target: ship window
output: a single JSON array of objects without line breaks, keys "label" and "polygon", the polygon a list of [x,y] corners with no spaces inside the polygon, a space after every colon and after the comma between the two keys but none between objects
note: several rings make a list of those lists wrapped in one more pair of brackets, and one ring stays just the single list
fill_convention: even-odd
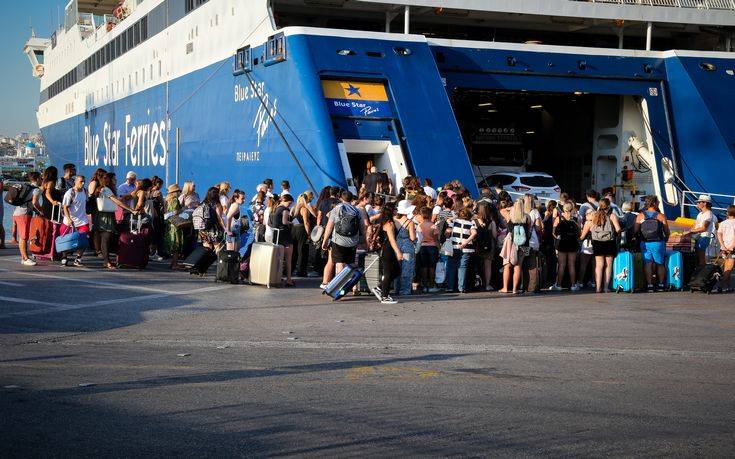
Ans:
[{"label": "ship window", "polygon": [[185,13],[187,13],[187,14],[193,10],[194,8],[194,0],[186,0],[185,5]]},{"label": "ship window", "polygon": [[146,40],[148,37],[148,32],[147,15],[140,20],[141,30],[141,42]]},{"label": "ship window", "polygon": [[134,33],[134,37],[133,46],[137,46],[140,42],[141,41],[140,32],[140,24],[138,21],[133,27]]},{"label": "ship window", "polygon": [[134,46],[134,35],[133,30],[128,29],[127,32],[127,44],[128,50],[132,49]]},{"label": "ship window", "polygon": [[381,58],[384,56],[382,52],[370,51],[366,51],[366,53],[365,53],[368,57]]},{"label": "ship window", "polygon": [[286,52],[285,47],[285,37],[282,32],[268,38],[266,46],[266,54],[265,65],[269,65],[284,61]]},{"label": "ship window", "polygon": [[121,47],[121,35],[118,35],[115,39],[116,55],[119,56],[122,54]]},{"label": "ship window", "polygon": [[105,47],[105,51],[106,61],[109,63],[112,59],[111,53],[112,49],[111,43],[110,45],[109,42]]},{"label": "ship window", "polygon": [[128,48],[127,45],[127,38],[128,32],[126,29],[120,36],[121,40],[122,52],[122,54],[126,53]]},{"label": "ship window", "polygon": [[246,72],[250,72],[252,70],[251,61],[251,50],[250,46],[246,46],[246,47],[238,49],[235,56],[235,60],[233,68],[233,75],[240,75]]}]

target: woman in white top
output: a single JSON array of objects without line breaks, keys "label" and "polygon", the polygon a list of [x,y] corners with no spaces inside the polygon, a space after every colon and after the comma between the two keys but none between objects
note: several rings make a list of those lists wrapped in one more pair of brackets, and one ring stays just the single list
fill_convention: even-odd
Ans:
[{"label": "woman in white top", "polygon": [[218,185],[219,193],[219,198],[221,207],[225,212],[229,207],[230,203],[230,199],[229,194],[231,187],[229,182],[222,182]]},{"label": "woman in white top", "polygon": [[532,250],[539,250],[540,244],[539,234],[543,233],[543,220],[540,213],[537,208],[537,200],[532,194],[525,194],[523,198],[524,206],[524,211],[531,219],[533,223],[530,239],[530,246]]},{"label": "woman in white top", "polygon": [[184,209],[194,209],[199,205],[201,201],[199,195],[195,191],[195,185],[193,181],[186,181],[183,186],[181,194],[179,197],[179,201]]},{"label": "woman in white top", "polygon": [[696,205],[699,210],[699,213],[696,218],[695,225],[689,233],[694,235],[696,242],[695,247],[699,266],[706,264],[706,256],[707,250],[715,234],[715,224],[717,220],[711,210],[712,206],[712,198],[708,195],[700,195]]}]

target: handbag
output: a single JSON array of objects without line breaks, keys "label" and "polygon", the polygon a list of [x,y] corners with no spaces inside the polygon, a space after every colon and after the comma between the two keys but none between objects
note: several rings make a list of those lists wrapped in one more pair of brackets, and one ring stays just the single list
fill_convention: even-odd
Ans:
[{"label": "handbag", "polygon": [[58,236],[55,240],[55,245],[56,251],[60,253],[86,249],[89,245],[88,233],[81,233],[73,230],[71,233],[67,232],[65,234]]},{"label": "handbag", "polygon": [[179,229],[184,229],[189,227],[193,225],[192,216],[192,211],[185,211],[176,215],[176,214],[172,216],[167,220],[170,224]]},{"label": "handbag", "polygon": [[110,198],[100,197],[96,197],[97,210],[100,212],[117,212],[117,206]]},{"label": "handbag", "polygon": [[444,241],[444,242],[441,247],[440,253],[445,256],[449,257],[453,256],[454,252],[453,245],[450,237]]}]

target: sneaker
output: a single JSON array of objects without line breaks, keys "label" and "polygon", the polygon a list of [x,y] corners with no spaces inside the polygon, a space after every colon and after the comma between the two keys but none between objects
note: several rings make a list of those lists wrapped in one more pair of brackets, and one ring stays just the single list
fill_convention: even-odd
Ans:
[{"label": "sneaker", "polygon": [[437,287],[432,287],[428,289],[428,293],[432,293],[432,294],[441,292],[441,289]]},{"label": "sneaker", "polygon": [[562,289],[559,285],[555,284],[551,285],[548,290],[551,291],[555,291],[557,292],[562,290]]},{"label": "sneaker", "polygon": [[73,265],[77,267],[83,267],[84,265],[81,258],[75,258]]},{"label": "sneaker", "polygon": [[487,292],[492,292],[496,290],[490,285],[486,285],[485,290]]},{"label": "sneaker", "polygon": [[30,258],[29,258],[22,261],[21,264],[25,266],[36,266],[37,264],[38,263],[34,260]]},{"label": "sneaker", "polygon": [[398,301],[389,296],[386,297],[382,298],[381,299],[381,304],[397,304],[398,302]]},{"label": "sneaker", "polygon": [[588,285],[589,288],[592,289],[596,289],[596,283],[594,282],[589,282]]},{"label": "sneaker", "polygon": [[648,284],[647,287],[647,292],[650,293],[654,293],[654,286],[652,284]]},{"label": "sneaker", "polygon": [[320,275],[316,272],[313,271],[308,273],[306,277],[311,278],[320,277]]},{"label": "sneaker", "polygon": [[657,292],[665,292],[666,290],[665,285],[663,284],[658,284],[657,288],[656,289]]},{"label": "sneaker", "polygon": [[68,258],[62,258],[61,263],[60,261],[61,266],[68,266]]},{"label": "sneaker", "polygon": [[149,260],[158,262],[162,262],[164,260],[163,257],[162,257],[156,253],[154,253],[149,256]]},{"label": "sneaker", "polygon": [[[573,292],[578,292],[580,289],[581,288],[579,284],[575,284],[571,286],[570,291]],[[560,290],[561,290],[560,286],[559,289]]]},{"label": "sneaker", "polygon": [[318,287],[322,290],[325,290],[326,289],[328,284],[323,283]]},{"label": "sneaker", "polygon": [[377,287],[373,287],[371,291],[376,297],[379,301],[382,301],[383,297],[382,296],[382,292],[380,288],[381,287],[375,286]]}]

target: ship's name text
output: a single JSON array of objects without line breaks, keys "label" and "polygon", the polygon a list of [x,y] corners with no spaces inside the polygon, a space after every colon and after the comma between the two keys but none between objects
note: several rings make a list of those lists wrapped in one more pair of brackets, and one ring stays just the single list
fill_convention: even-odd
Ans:
[{"label": "ship's name text", "polygon": [[168,154],[166,121],[161,121],[135,125],[130,114],[125,116],[124,136],[121,129],[113,129],[109,122],[104,123],[101,136],[93,131],[91,126],[84,126],[84,166],[102,166],[112,167],[121,165],[120,159],[123,155],[124,166],[142,167],[147,166],[165,166]]}]

